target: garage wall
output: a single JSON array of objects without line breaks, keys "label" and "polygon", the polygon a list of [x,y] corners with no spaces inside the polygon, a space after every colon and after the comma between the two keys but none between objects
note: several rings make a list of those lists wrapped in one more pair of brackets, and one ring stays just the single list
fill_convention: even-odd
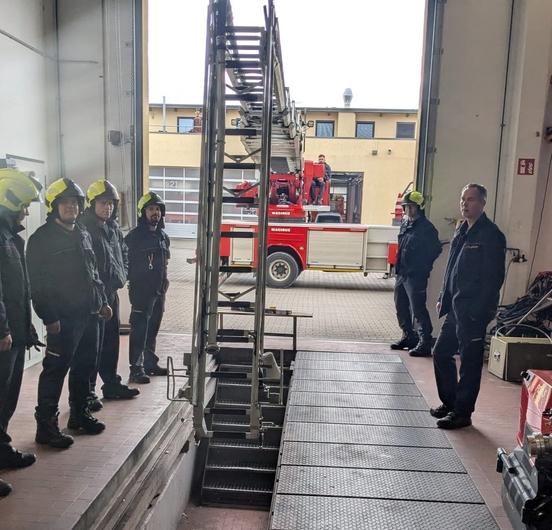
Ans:
[{"label": "garage wall", "polygon": [[0,127],[0,158],[4,157],[7,153],[36,160],[47,161],[48,142],[45,133],[48,115],[48,102],[47,93],[52,92],[51,79],[47,78],[46,72],[48,65],[52,60],[46,57],[48,51],[44,35],[52,29],[52,21],[43,10],[43,2],[36,0],[23,0],[16,2],[9,0],[0,0],[0,54],[3,74],[0,86],[0,110],[2,118],[2,127]]},{"label": "garage wall", "polygon": [[[543,131],[550,118],[547,106],[551,71],[552,17],[552,4],[546,0],[515,0],[512,17],[512,2],[505,0],[464,0],[444,3],[440,76],[434,144],[426,191],[430,196],[430,217],[439,230],[442,239],[450,239],[459,216],[458,201],[461,189],[468,182],[477,182],[485,185],[489,192],[487,212],[506,234],[509,246],[519,248],[529,259],[528,263],[512,263],[504,293],[504,302],[511,301],[525,292],[527,282],[537,271],[550,266],[551,255],[548,242],[543,239],[546,229],[542,227],[533,271],[531,265],[536,237],[536,223],[543,200],[550,148],[543,140]],[[440,262],[431,278],[430,303],[435,302],[440,287],[443,266]],[[518,175],[518,161],[521,157],[535,159],[535,175]],[[550,213],[549,192],[545,209]],[[543,223],[550,223],[550,216],[544,217]]]}]

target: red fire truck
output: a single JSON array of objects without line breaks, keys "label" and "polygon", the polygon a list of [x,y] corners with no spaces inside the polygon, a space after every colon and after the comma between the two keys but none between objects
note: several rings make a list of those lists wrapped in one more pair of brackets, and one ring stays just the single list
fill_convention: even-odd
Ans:
[{"label": "red fire truck", "polygon": [[[316,270],[328,272],[362,272],[365,276],[370,272],[382,272],[390,276],[396,259],[398,226],[370,225],[335,223],[315,223],[318,212],[329,211],[330,183],[326,176],[323,188],[311,186],[313,179],[324,180],[324,165],[305,161],[302,175],[271,174],[270,181],[267,276],[267,283],[270,287],[285,288],[290,287],[303,270]],[[239,268],[248,267],[254,268],[256,264],[256,238],[226,238],[222,237],[220,249],[221,259],[226,266]],[[229,222],[222,225],[222,231],[237,231],[254,232],[258,229],[255,223]],[[256,184],[244,183],[234,190],[241,197],[255,198],[257,194]],[[317,197],[322,190],[322,198]]]}]

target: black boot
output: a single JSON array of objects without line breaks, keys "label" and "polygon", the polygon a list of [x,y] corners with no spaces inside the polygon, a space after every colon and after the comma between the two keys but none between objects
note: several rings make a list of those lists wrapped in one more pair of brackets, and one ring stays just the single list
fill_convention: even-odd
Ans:
[{"label": "black boot", "polygon": [[409,335],[404,333],[402,337],[397,341],[391,344],[390,347],[393,350],[402,350],[407,349],[409,350],[417,345],[418,341],[417,337],[414,335]]},{"label": "black boot", "polygon": [[36,460],[36,456],[31,453],[25,453],[15,450],[10,444],[0,444],[0,468],[5,469],[15,469],[27,467],[33,464]]},{"label": "black boot", "polygon": [[87,406],[89,411],[92,412],[96,412],[100,411],[103,407],[103,403],[102,403],[97,395],[94,391],[91,391],[89,395],[87,397]]},{"label": "black boot", "polygon": [[5,497],[9,495],[12,491],[12,486],[7,482],[1,479],[0,480],[0,497]]},{"label": "black boot", "polygon": [[139,395],[140,391],[134,388],[130,388],[118,381],[111,383],[107,383],[102,386],[103,395],[105,399],[112,399],[116,400],[121,399],[131,399]]},{"label": "black boot", "polygon": [[99,434],[105,430],[105,424],[100,421],[91,415],[86,405],[79,404],[79,405],[71,403],[70,406],[70,416],[67,425],[69,429],[76,430],[82,430],[87,434],[95,435]]},{"label": "black boot", "polygon": [[37,411],[35,413],[35,418],[37,422],[37,430],[35,439],[36,443],[50,445],[51,447],[63,449],[67,448],[74,443],[74,438],[61,432],[58,425],[58,413],[51,415],[43,415]]},{"label": "black boot", "polygon": [[409,351],[409,355],[413,357],[431,357],[432,353],[431,354],[432,348],[432,341],[431,337],[427,338],[422,338],[414,348]]},{"label": "black boot", "polygon": [[144,367],[144,369],[147,375],[154,376],[166,376],[168,372],[167,369],[162,367],[157,364],[156,364],[149,367]]},{"label": "black boot", "polygon": [[145,384],[150,383],[150,378],[146,374],[142,366],[133,366],[130,371],[129,382],[132,383]]}]

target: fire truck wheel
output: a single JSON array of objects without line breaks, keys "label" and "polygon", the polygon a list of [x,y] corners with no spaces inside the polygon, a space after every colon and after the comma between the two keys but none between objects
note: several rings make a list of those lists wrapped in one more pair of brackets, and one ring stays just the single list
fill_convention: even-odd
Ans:
[{"label": "fire truck wheel", "polygon": [[299,275],[299,268],[297,263],[292,256],[284,252],[276,252],[269,255],[267,259],[267,286],[274,288],[286,288],[291,286]]}]

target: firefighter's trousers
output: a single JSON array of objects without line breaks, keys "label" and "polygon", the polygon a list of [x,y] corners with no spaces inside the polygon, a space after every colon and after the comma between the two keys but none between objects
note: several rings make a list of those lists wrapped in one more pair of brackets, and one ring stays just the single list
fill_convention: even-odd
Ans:
[{"label": "firefighter's trousers", "polygon": [[[484,354],[484,342],[488,321],[475,321],[468,317],[461,319],[451,310],[446,317],[433,350],[433,360],[436,380],[439,396],[443,404],[463,417],[470,417],[474,409],[480,387],[481,376]],[[457,352],[460,356],[460,367],[459,374],[454,356]]]},{"label": "firefighter's trousers", "polygon": [[24,368],[25,358],[25,347],[21,345],[14,346],[8,351],[0,352],[0,444],[5,444],[10,443],[11,439],[7,432],[9,422],[15,411],[19,397]]},{"label": "firefighter's trousers", "polygon": [[[428,279],[424,277],[414,278],[397,276],[394,294],[394,296],[397,317],[399,326],[405,335],[410,336],[419,335],[420,339],[428,341],[431,339],[433,329],[428,311],[426,306],[427,296],[427,287]],[[416,322],[419,329],[415,331]]]},{"label": "firefighter's trousers", "polygon": [[79,406],[85,404],[89,391],[89,381],[95,367],[99,343],[99,318],[97,314],[85,314],[60,319],[61,329],[60,334],[47,334],[47,344],[45,357],[43,361],[43,369],[39,377],[37,413],[42,417],[50,417],[58,413],[58,406],[66,374],[69,370],[69,402]]},{"label": "firefighter's trousers", "polygon": [[148,369],[156,366],[159,360],[155,353],[156,349],[156,340],[160,327],[164,311],[165,301],[165,294],[159,294],[144,303],[139,305],[132,305],[130,320],[129,355],[129,359],[131,371],[138,371],[142,368]]},{"label": "firefighter's trousers", "polygon": [[119,380],[117,373],[117,367],[119,358],[120,346],[120,307],[118,294],[115,292],[107,294],[108,303],[112,309],[113,315],[111,319],[107,321],[100,319],[99,326],[99,350],[96,368],[92,375],[90,383],[91,391],[95,389],[98,372],[104,384],[116,384]]}]

